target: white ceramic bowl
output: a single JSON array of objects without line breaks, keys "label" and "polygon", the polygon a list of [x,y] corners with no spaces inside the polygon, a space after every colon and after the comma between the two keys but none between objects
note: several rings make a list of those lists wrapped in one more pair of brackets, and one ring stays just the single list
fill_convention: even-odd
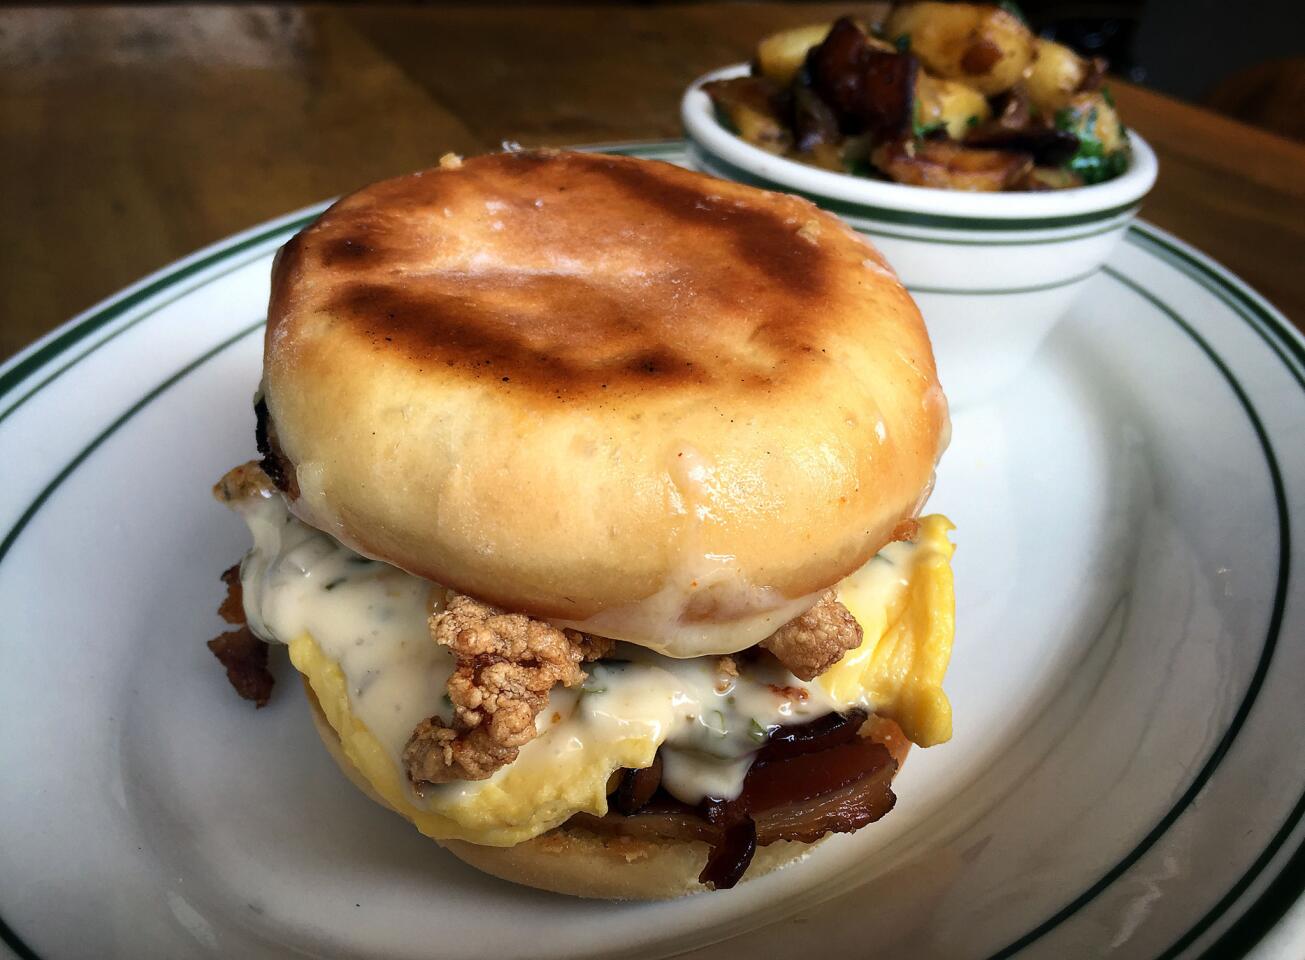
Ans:
[{"label": "white ceramic bowl", "polygon": [[1155,154],[1141,137],[1128,133],[1134,159],[1125,174],[1103,184],[1066,190],[1031,193],[972,193],[906,186],[822,170],[774,155],[747,143],[720,123],[710,99],[700,88],[707,81],[744,75],[749,67],[740,64],[709,73],[691,84],[682,101],[682,118],[693,163],[715,176],[804,196],[843,218],[880,248],[918,303],[930,331],[943,384],[954,407],[983,400],[1015,378],[1088,281],[1109,257],[1156,179]]}]

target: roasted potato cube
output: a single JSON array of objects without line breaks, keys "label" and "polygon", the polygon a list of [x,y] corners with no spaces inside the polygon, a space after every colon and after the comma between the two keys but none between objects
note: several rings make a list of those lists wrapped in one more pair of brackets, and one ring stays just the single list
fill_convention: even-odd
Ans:
[{"label": "roasted potato cube", "polygon": [[823,41],[832,27],[832,23],[827,22],[795,28],[770,35],[759,42],[756,49],[755,64],[760,73],[781,86],[787,86],[802,65],[809,50]]},{"label": "roasted potato cube", "polygon": [[885,32],[888,39],[905,44],[903,37],[909,37],[910,49],[933,75],[946,79],[963,81],[987,97],[1008,90],[1019,80],[1032,59],[1034,38],[1025,24],[1015,15],[996,6],[964,3],[917,2],[895,8],[886,21]]},{"label": "roasted potato cube", "polygon": [[1033,168],[1031,155],[1015,152],[971,148],[947,140],[884,143],[872,152],[871,161],[880,170],[896,182],[917,186],[977,192],[999,192],[1022,182]]},{"label": "roasted potato cube", "polygon": [[766,77],[748,76],[708,82],[702,88],[738,134],[747,142],[773,153],[782,154],[792,148],[792,135],[782,117],[778,102],[782,92]]},{"label": "roasted potato cube", "polygon": [[1051,116],[1068,104],[1070,98],[1083,84],[1089,73],[1089,62],[1064,45],[1043,39],[1036,39],[1034,49],[1034,58],[1025,79],[1027,93],[1034,107],[1045,116]]},{"label": "roasted potato cube", "polygon": [[1029,191],[1043,191],[1073,188],[1082,186],[1084,182],[1081,177],[1071,171],[1057,167],[1034,166],[1022,181],[1014,185],[1014,189]]},{"label": "roasted potato cube", "polygon": [[985,97],[975,89],[961,82],[944,80],[930,76],[922,70],[916,78],[916,122],[919,127],[926,130],[942,127],[950,138],[957,140],[964,139],[968,131],[990,119],[991,109]]},{"label": "roasted potato cube", "polygon": [[848,168],[844,159],[842,149],[839,145],[832,143],[818,143],[808,150],[795,152],[793,157],[812,166],[840,173],[846,173]]}]

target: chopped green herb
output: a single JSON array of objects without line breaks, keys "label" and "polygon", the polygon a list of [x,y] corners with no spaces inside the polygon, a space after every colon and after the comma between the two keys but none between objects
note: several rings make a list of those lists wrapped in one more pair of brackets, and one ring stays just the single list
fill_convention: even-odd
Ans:
[{"label": "chopped green herb", "polygon": [[874,169],[867,159],[861,158],[847,161],[846,166],[848,173],[855,176],[868,177],[872,176]]},{"label": "chopped green herb", "polygon": [[345,577],[339,577],[326,583],[322,588],[326,591],[330,591],[346,582],[347,578]]},{"label": "chopped green herb", "polygon": [[451,698],[449,694],[446,693],[442,695],[441,699],[445,706],[450,708],[453,706]]},{"label": "chopped green herb", "polygon": [[1020,7],[1012,0],[999,0],[998,7],[1014,16],[1022,22],[1028,24],[1027,18]]},{"label": "chopped green herb", "polygon": [[369,558],[357,555],[354,555],[349,557],[347,562],[357,565],[369,565],[377,562]]},{"label": "chopped green herb", "polygon": [[[704,720],[704,725],[712,732],[721,737],[727,736],[724,714],[718,710],[714,710],[705,715]],[[705,722],[706,718],[710,718],[711,723]]]},{"label": "chopped green herb", "polygon": [[914,136],[918,139],[923,139],[935,133],[946,129],[946,122],[939,121],[927,124],[921,124],[917,119],[913,124],[913,130]]},{"label": "chopped green herb", "polygon": [[1064,168],[1078,175],[1085,184],[1097,184],[1114,178],[1126,171],[1129,161],[1129,152],[1124,148],[1110,153],[1106,152],[1097,132],[1098,114],[1096,108],[1090,109],[1085,118],[1073,110],[1066,108],[1056,112],[1054,120],[1057,128],[1075,134],[1079,141],[1079,147],[1072,157],[1064,164]]},{"label": "chopped green herb", "polygon": [[911,36],[908,34],[904,34],[897,37],[894,41],[894,45],[899,52],[906,53],[910,51],[911,47]]},{"label": "chopped green herb", "polygon": [[967,118],[966,123],[967,128],[974,128],[979,124],[980,118],[976,115],[972,115]]},{"label": "chopped green herb", "polygon": [[597,684],[587,681],[581,685],[581,690],[583,694],[599,695],[607,692],[608,688],[604,685]]},{"label": "chopped green herb", "polygon": [[1116,105],[1113,95],[1108,86],[1103,86],[1100,91],[1102,98],[1107,104],[1115,109]]},{"label": "chopped green herb", "polygon": [[761,724],[755,718],[750,721],[749,737],[758,743],[764,743],[768,737],[769,733],[767,728]]}]

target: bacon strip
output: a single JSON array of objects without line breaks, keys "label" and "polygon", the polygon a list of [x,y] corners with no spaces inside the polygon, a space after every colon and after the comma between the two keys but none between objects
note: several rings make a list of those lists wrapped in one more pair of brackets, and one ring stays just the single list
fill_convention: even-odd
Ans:
[{"label": "bacon strip", "polygon": [[[757,848],[782,840],[813,842],[831,832],[852,832],[884,816],[896,803],[890,786],[898,765],[884,744],[858,735],[866,716],[858,710],[843,716],[829,715],[805,725],[780,729],[758,754],[737,800],[706,800],[696,808],[679,802],[660,789],[631,813],[617,812],[631,809],[619,790],[611,812],[602,818],[577,813],[567,824],[605,835],[704,841],[712,847],[699,881],[718,890],[737,884],[746,871]],[[643,789],[647,790],[649,771],[627,771],[620,786],[631,784],[631,774],[644,776]]]},{"label": "bacon strip", "polygon": [[245,624],[241,584],[238,563],[224,571],[221,578],[227,586],[227,592],[218,610],[219,615],[228,623],[238,625],[238,629],[224,633],[206,643],[208,648],[225,668],[228,680],[238,695],[244,699],[254,702],[257,708],[263,707],[269,700],[275,680],[267,668],[269,645],[254,635]]}]

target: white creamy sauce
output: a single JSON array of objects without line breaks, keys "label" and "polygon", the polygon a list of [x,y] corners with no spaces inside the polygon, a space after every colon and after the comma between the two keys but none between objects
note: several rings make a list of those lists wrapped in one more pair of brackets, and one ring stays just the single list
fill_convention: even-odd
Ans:
[{"label": "white creamy sauce", "polygon": [[253,534],[254,546],[241,564],[241,582],[248,627],[263,639],[286,644],[307,631],[326,654],[339,665],[346,678],[353,712],[397,758],[417,723],[437,712],[451,718],[451,708],[444,699],[446,682],[454,667],[453,656],[430,639],[427,621],[444,591],[389,565],[361,557],[327,535],[290,516],[280,495],[247,499],[237,505]]},{"label": "white creamy sauce", "polygon": [[[416,724],[433,715],[452,718],[445,686],[454,666],[453,656],[431,638],[427,620],[443,603],[444,589],[378,561],[367,559],[290,515],[279,494],[235,503],[251,529],[254,545],[240,567],[248,626],[264,640],[286,643],[307,632],[345,674],[353,714],[369,728],[400,770],[402,750]],[[548,765],[567,752],[588,749],[605,741],[636,737],[662,744],[663,784],[677,798],[693,804],[705,797],[737,797],[754,754],[771,729],[853,706],[833,702],[818,684],[801,682],[769,658],[744,665],[738,678],[720,672],[716,656],[675,659],[632,644],[620,643],[611,659],[587,665],[588,678],[578,689],[555,688],[536,723],[540,736],[524,746],[513,767]],[[909,545],[891,545],[857,575],[868,588],[888,590],[900,581]],[[471,795],[506,772],[505,768],[488,781],[445,784],[411,800],[422,807],[440,790]]]}]

